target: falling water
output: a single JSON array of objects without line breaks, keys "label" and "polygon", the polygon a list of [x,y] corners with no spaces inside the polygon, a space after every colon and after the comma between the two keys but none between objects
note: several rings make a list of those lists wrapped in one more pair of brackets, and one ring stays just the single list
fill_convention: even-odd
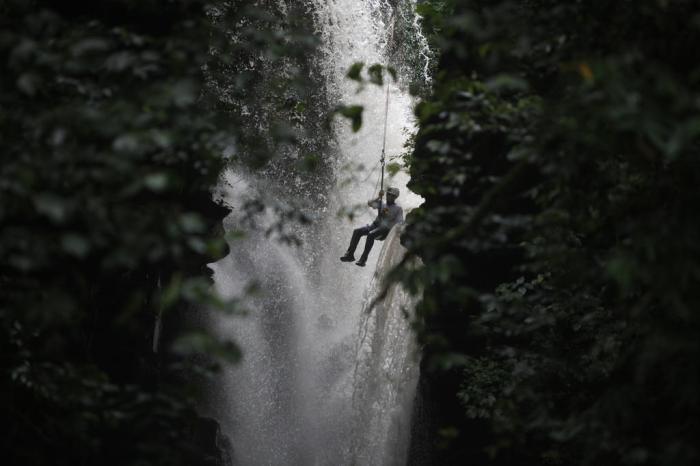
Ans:
[{"label": "falling water", "polygon": [[[340,154],[335,162],[336,185],[329,191],[330,204],[303,235],[312,247],[297,248],[253,233],[231,243],[231,255],[212,265],[217,290],[226,297],[240,296],[251,280],[262,284],[262,294],[247,301],[248,317],[219,318],[214,324],[221,335],[235,339],[244,351],[244,361],[226,370],[211,397],[217,416],[232,443],[235,465],[283,465],[406,464],[411,405],[417,378],[417,358],[404,312],[412,308],[411,298],[398,287],[391,287],[384,302],[372,309],[368,305],[380,290],[382,276],[403,254],[396,227],[383,243],[377,243],[365,269],[337,260],[347,246],[353,226],[371,222],[371,213],[366,208],[352,223],[336,214],[341,208],[364,203],[375,193],[384,118],[384,89],[372,85],[357,93],[357,84],[344,77],[353,62],[385,63],[384,51],[389,39],[391,8],[387,1],[338,0],[313,0],[318,32],[323,41],[322,68],[328,93],[342,103],[364,105],[364,125],[358,133],[352,133],[346,124],[339,124],[336,136]],[[408,133],[413,127],[410,95],[391,85],[386,151],[389,158],[401,153]],[[228,230],[240,228],[243,201],[265,187],[265,181],[230,171],[221,191],[234,212],[224,223]],[[420,198],[406,190],[407,175],[400,173],[389,183],[402,189],[399,203],[407,210],[420,204]],[[271,212],[262,221],[273,222]]]},{"label": "falling water", "polygon": [[400,228],[394,228],[386,240],[378,259],[376,273],[365,295],[356,342],[355,368],[353,374],[353,415],[352,457],[355,464],[369,465],[380,464],[397,466],[406,464],[407,444],[410,425],[410,414],[418,376],[415,342],[409,328],[406,313],[413,309],[416,299],[397,284],[387,287],[385,299],[376,303],[374,299],[385,289],[382,277],[404,257],[405,250],[399,243]]}]

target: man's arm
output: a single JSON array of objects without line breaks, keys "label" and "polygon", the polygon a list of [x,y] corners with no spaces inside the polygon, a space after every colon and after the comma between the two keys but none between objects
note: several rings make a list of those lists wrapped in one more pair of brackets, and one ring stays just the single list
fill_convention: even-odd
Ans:
[{"label": "man's arm", "polygon": [[368,201],[368,206],[369,206],[375,209],[380,209],[382,205],[382,201],[384,193],[383,191],[380,191],[378,197],[378,198]]}]

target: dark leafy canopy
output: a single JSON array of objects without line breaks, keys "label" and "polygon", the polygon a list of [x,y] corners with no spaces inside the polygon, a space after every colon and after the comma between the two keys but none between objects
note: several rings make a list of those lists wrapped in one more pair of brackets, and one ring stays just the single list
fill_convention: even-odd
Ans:
[{"label": "dark leafy canopy", "polygon": [[700,173],[700,6],[697,2],[644,0],[639,2],[477,1],[424,1],[421,7],[441,55],[433,95],[416,108],[421,122],[411,168],[411,188],[426,198],[424,206],[411,213],[403,240],[411,252],[424,258],[422,271],[396,271],[408,284],[426,286],[417,324],[426,352],[426,368],[436,371],[428,378],[436,396],[455,401],[437,406],[444,440],[454,439],[438,456],[443,464],[462,462],[467,455],[472,464],[610,464],[689,465],[698,463],[700,347],[698,343],[700,296],[699,195]]},{"label": "dark leafy canopy", "polygon": [[[2,380],[5,460],[10,464],[201,464],[201,454],[181,423],[190,418],[191,397],[165,381],[171,370],[158,373],[150,348],[156,312],[166,304],[181,304],[186,298],[178,290],[170,303],[161,303],[156,294],[158,283],[167,287],[171,278],[196,277],[204,265],[224,252],[223,240],[208,237],[225,210],[211,204],[209,190],[218,178],[221,165],[214,122],[197,108],[203,62],[207,52],[207,19],[200,2],[116,2],[55,5],[51,2],[21,1],[2,3],[0,49],[3,72],[0,78],[0,139],[2,143],[0,228],[0,301],[3,365]],[[189,281],[190,299],[198,298],[197,283]]]},{"label": "dark leafy canopy", "polygon": [[[0,145],[0,342],[3,360],[1,379],[4,464],[211,464],[219,453],[213,446],[214,435],[205,435],[193,411],[194,385],[187,384],[209,370],[211,358],[236,359],[237,349],[204,333],[189,333],[173,346],[183,356],[207,354],[208,359],[176,358],[167,352],[152,355],[154,321],[161,311],[166,322],[162,348],[167,349],[182,329],[172,327],[191,306],[223,304],[209,293],[204,266],[227,251],[218,227],[227,210],[211,201],[211,189],[219,181],[224,147],[237,147],[228,140],[239,135],[234,113],[219,108],[220,93],[205,90],[204,77],[227,85],[229,92],[240,92],[240,58],[270,48],[273,26],[259,28],[256,42],[230,39],[257,18],[251,8],[227,12],[228,28],[213,20],[217,11],[197,0],[73,2],[11,0],[0,2]],[[211,50],[230,57],[225,68]]]}]

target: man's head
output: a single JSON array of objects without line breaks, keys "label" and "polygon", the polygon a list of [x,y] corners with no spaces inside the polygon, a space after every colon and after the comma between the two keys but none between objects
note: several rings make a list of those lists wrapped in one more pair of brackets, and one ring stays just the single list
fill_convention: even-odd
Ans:
[{"label": "man's head", "polygon": [[387,202],[392,203],[397,199],[399,195],[399,191],[397,188],[393,187],[389,187],[386,192],[386,194]]}]

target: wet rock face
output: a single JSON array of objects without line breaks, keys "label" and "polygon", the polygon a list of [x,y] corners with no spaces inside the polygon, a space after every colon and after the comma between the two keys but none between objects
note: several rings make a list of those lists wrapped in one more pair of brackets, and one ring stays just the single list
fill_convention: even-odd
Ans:
[{"label": "wet rock face", "polygon": [[204,452],[206,458],[206,462],[204,466],[233,466],[233,449],[230,440],[223,434],[219,422],[214,419],[205,417],[199,417],[194,421],[192,431],[193,441],[200,451]]}]

